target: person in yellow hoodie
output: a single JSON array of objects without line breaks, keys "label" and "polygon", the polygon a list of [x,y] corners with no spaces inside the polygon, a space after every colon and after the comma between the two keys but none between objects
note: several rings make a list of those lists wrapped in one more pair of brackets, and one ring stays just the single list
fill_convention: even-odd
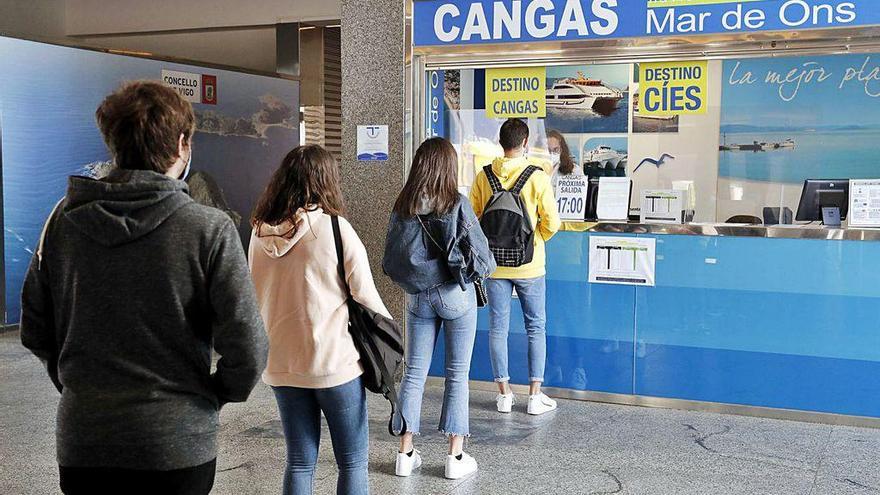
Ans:
[{"label": "person in yellow hoodie", "polygon": [[[561,227],[550,178],[543,170],[537,170],[532,173],[519,194],[529,215],[534,232],[534,253],[531,261],[518,267],[500,266],[486,283],[490,315],[490,356],[494,377],[499,389],[496,405],[499,412],[510,413],[515,402],[515,397],[509,385],[510,376],[508,366],[508,335],[512,295],[515,290],[522,307],[528,338],[528,363],[530,384],[527,412],[535,416],[556,409],[557,403],[541,392],[546,359],[545,262],[545,244]],[[504,189],[510,190],[530,165],[527,155],[529,132],[527,124],[520,119],[509,119],[502,125],[499,140],[504,152],[504,157],[495,159],[491,165],[492,174],[498,179]],[[477,175],[469,197],[476,215],[480,218],[493,194],[485,169]]]}]

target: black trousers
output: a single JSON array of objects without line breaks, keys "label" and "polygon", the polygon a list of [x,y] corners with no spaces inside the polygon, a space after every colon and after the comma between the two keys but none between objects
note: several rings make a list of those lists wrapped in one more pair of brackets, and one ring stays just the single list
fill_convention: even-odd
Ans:
[{"label": "black trousers", "polygon": [[156,471],[110,468],[85,468],[60,466],[60,488],[65,495],[117,495],[121,494],[142,495],[208,495],[213,487],[216,468],[216,459],[198,466],[170,471]]}]

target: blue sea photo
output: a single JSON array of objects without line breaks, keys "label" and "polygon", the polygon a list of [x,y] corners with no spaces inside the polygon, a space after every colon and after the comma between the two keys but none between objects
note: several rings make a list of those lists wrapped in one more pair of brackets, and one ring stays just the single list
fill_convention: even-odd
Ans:
[{"label": "blue sea photo", "polygon": [[248,218],[258,195],[285,154],[298,143],[298,86],[293,81],[84,50],[0,37],[0,117],[2,121],[2,152],[5,295],[6,323],[15,323],[19,320],[21,286],[45,220],[56,203],[65,193],[68,176],[84,174],[86,165],[108,160],[108,153],[93,119],[98,104],[123,81],[141,79],[160,79],[163,69],[217,76],[217,105],[194,104],[198,125],[193,144],[193,171],[210,176],[222,191],[229,208],[243,218],[238,228],[244,242],[249,238]]},{"label": "blue sea photo", "polygon": [[880,56],[874,54],[732,60],[724,61],[719,176],[777,183],[799,183],[806,179],[880,178],[880,156],[877,152],[877,144],[880,140]]}]

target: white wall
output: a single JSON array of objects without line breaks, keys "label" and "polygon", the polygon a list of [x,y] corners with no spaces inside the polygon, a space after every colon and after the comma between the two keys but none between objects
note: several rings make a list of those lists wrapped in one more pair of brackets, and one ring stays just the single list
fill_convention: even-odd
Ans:
[{"label": "white wall", "polygon": [[341,15],[340,0],[120,0],[66,0],[66,27],[69,35],[86,35],[196,29],[239,26],[255,26],[289,22],[339,19]]},{"label": "white wall", "polygon": [[65,0],[0,0],[0,32],[14,36],[46,38],[59,38],[65,36]]},{"label": "white wall", "polygon": [[[642,189],[672,189],[672,181],[694,180],[696,199],[696,222],[716,222],[716,196],[718,185],[718,171],[720,131],[722,62],[710,60],[708,68],[708,91],[707,114],[680,116],[680,132],[667,134],[629,133],[629,145],[628,174],[633,178],[633,206],[639,206]],[[674,156],[659,167],[646,163],[638,171],[632,172],[644,158],[658,159],[665,153]]]}]

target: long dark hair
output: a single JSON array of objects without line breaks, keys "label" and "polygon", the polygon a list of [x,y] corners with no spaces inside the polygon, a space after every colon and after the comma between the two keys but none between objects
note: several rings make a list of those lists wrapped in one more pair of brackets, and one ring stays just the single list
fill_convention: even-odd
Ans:
[{"label": "long dark hair", "polygon": [[437,215],[442,215],[448,212],[457,204],[459,196],[457,188],[458,163],[456,151],[450,142],[442,138],[431,138],[422,143],[415,154],[407,182],[397,198],[393,210],[397,215],[403,218],[411,218],[418,214],[422,201],[426,201],[430,204]]},{"label": "long dark hair", "polygon": [[549,141],[549,138],[554,138],[558,140],[560,144],[560,158],[559,173],[562,175],[570,175],[574,170],[575,164],[571,157],[571,153],[566,141],[562,134],[556,130],[550,130],[546,134]]},{"label": "long dark hair", "polygon": [[252,225],[256,228],[263,224],[276,225],[292,219],[299,208],[320,207],[329,215],[343,215],[345,207],[340,187],[339,169],[336,161],[330,153],[319,145],[306,145],[295,148],[286,155],[280,166],[275,172],[258,202],[252,217]]}]

